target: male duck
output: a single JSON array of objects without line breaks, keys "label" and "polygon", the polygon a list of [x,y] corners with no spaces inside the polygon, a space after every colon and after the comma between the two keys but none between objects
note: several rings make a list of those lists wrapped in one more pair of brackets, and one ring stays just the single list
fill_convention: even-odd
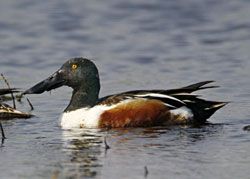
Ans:
[{"label": "male duck", "polygon": [[63,128],[109,128],[136,127],[142,127],[164,125],[187,124],[197,123],[202,124],[217,110],[225,105],[225,102],[208,101],[198,98],[197,95],[191,94],[192,92],[203,89],[217,87],[215,86],[209,86],[205,87],[203,86],[214,81],[205,81],[181,88],[166,90],[142,90],[130,91],[99,98],[100,83],[98,70],[95,64],[91,61],[85,58],[72,58],[65,63],[62,67],[48,78],[22,93],[25,94],[39,94],[65,85],[73,88],[73,92],[70,103],[64,111],[60,119],[60,123]]}]

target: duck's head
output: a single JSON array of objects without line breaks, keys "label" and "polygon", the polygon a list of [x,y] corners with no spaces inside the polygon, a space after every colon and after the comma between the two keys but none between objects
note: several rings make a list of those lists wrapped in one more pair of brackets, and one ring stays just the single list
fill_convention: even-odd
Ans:
[{"label": "duck's head", "polygon": [[76,91],[80,89],[84,91],[86,90],[87,91],[95,89],[99,92],[100,87],[99,76],[97,68],[93,62],[85,58],[77,57],[79,58],[73,58],[64,63],[62,67],[57,71],[51,75],[51,76],[32,87],[24,92],[22,93],[25,94],[40,94],[46,91],[49,91],[56,88],[60,87],[64,85],[71,87]]}]

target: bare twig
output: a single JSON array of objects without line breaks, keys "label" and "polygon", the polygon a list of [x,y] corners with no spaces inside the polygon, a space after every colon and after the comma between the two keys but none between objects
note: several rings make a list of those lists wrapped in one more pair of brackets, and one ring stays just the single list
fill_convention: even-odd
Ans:
[{"label": "bare twig", "polygon": [[147,166],[144,166],[144,177],[147,178],[149,171],[148,173],[148,169]]},{"label": "bare twig", "polygon": [[31,108],[31,110],[34,110],[34,108],[32,104],[28,98],[26,98]]},{"label": "bare twig", "polygon": [[[2,136],[2,140],[3,139],[6,139],[5,135],[2,124],[0,121],[0,127]],[[3,140],[2,141],[3,144]]]},{"label": "bare twig", "polygon": [[3,147],[5,146],[3,145],[5,140],[4,138],[3,138],[2,137],[1,142],[0,148]]},{"label": "bare twig", "polygon": [[[15,99],[13,93],[14,92],[11,92],[11,96],[13,101],[13,108],[16,109]],[[9,89],[11,89],[9,84],[7,80],[1,72],[1,75],[2,77]]]},{"label": "bare twig", "polygon": [[110,150],[110,147],[107,143],[106,139],[106,135],[104,138],[105,150],[106,152],[109,148]]}]

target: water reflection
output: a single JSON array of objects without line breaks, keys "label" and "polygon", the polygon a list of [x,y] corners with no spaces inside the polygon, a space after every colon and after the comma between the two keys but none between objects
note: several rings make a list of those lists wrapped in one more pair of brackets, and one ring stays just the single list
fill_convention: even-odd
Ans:
[{"label": "water reflection", "polygon": [[223,130],[223,125],[221,124],[205,124],[207,125],[197,126],[179,126],[165,127],[149,128],[142,131],[142,138],[148,138],[152,140],[149,140],[145,141],[144,147],[147,148],[157,150],[167,151],[169,152],[173,151],[174,152],[179,149],[182,151],[186,148],[191,147],[197,144],[198,146],[200,142],[206,141],[208,138],[215,137],[221,135],[221,134]]},{"label": "water reflection", "polygon": [[214,124],[210,123],[205,125],[199,126],[194,126],[182,128],[180,131],[180,136],[182,139],[186,139],[188,141],[192,143],[204,140],[215,135],[220,135],[222,130],[223,126],[222,124]]},{"label": "water reflection", "polygon": [[68,161],[64,163],[65,175],[68,177],[93,177],[97,175],[99,171],[102,166],[102,154],[105,149],[104,150],[103,143],[103,136],[104,134],[99,130],[95,129],[91,130],[87,129],[82,129],[78,130],[64,130],[62,134],[63,140],[64,140],[64,144],[63,148],[66,152],[68,155],[69,159]]}]

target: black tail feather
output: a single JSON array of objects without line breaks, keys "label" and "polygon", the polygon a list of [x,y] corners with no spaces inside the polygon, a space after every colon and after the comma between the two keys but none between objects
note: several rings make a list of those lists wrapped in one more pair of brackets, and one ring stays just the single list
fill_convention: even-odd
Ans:
[{"label": "black tail feather", "polygon": [[196,98],[195,102],[186,102],[187,106],[193,111],[194,117],[194,122],[197,123],[205,123],[208,118],[214,114],[217,110],[221,108],[227,104],[229,103],[227,102],[209,101],[197,98]]},{"label": "black tail feather", "polygon": [[220,86],[204,86],[210,83],[214,82],[216,81],[204,81],[202,82],[201,82],[190,85],[180,88],[167,90],[163,91],[162,93],[170,95],[172,94],[181,93],[191,93],[195,91],[206,89],[212,88],[216,88]]},{"label": "black tail feather", "polygon": [[189,85],[180,89],[185,90],[189,93],[191,93],[195,91],[200,90],[211,88],[216,88],[220,86],[204,86],[210,83],[216,82],[214,81],[205,81],[197,83],[190,85]]},{"label": "black tail feather", "polygon": [[185,87],[182,88],[191,89],[198,89],[203,86],[207,84],[215,82],[216,81],[209,80],[211,81],[204,81],[197,83],[189,85]]}]

